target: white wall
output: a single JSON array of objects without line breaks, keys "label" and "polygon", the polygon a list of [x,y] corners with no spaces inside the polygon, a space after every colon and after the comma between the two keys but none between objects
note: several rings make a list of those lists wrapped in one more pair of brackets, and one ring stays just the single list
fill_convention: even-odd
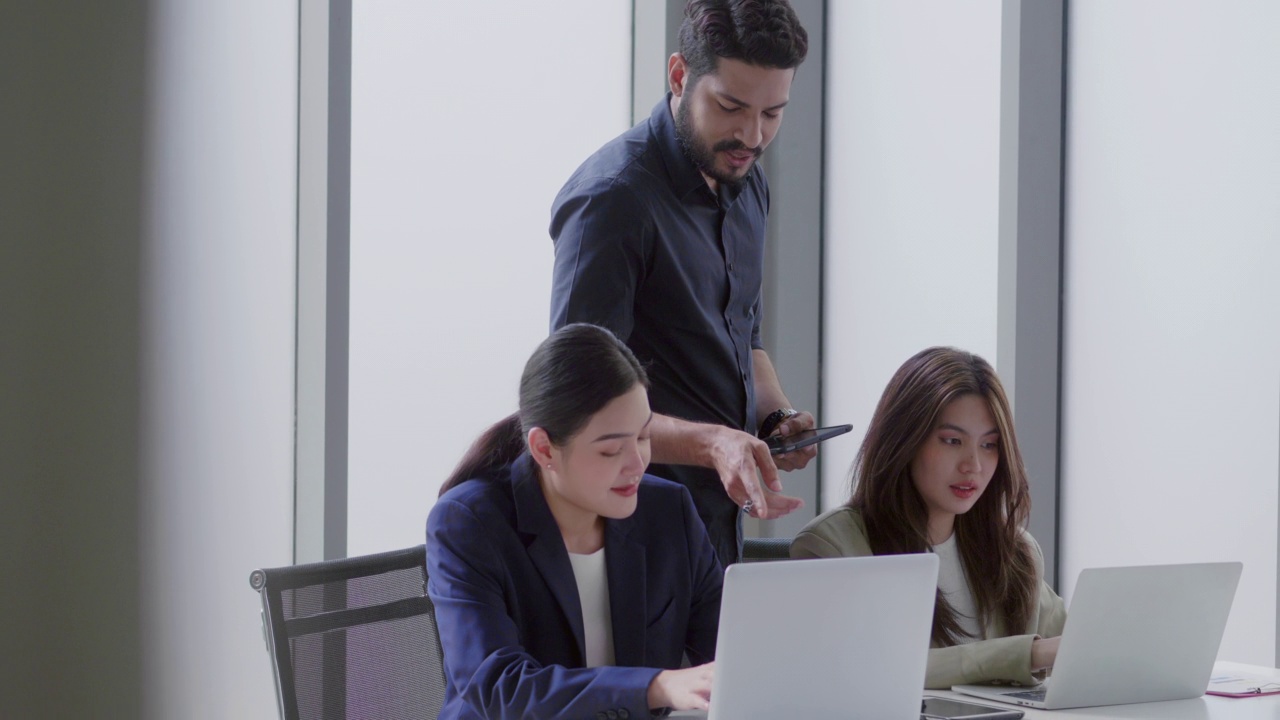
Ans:
[{"label": "white wall", "polygon": [[530,3],[516,0],[488,3],[384,1],[353,4],[350,384],[348,554],[355,555],[422,543],[427,513],[442,481],[477,434],[515,409],[518,379],[527,356],[548,331],[552,245],[547,232],[551,201],[575,167],[599,146],[628,127],[631,72],[631,3],[625,0]]},{"label": "white wall", "polygon": [[1065,292],[1061,528],[1064,587],[1069,594],[1079,570],[1090,566],[1240,559],[1246,566],[1220,655],[1224,658],[1270,666],[1275,659],[1278,438],[1280,433],[1280,133],[1279,43],[1280,5],[1266,0],[1205,3],[1197,0],[1075,0],[1069,4],[1064,288]]},{"label": "white wall", "polygon": [[889,3],[871,0],[831,3],[828,18],[828,43],[823,398],[824,423],[854,423],[853,439],[823,444],[823,509],[848,499],[848,472],[879,396],[894,371],[912,354],[931,345],[956,345],[996,362],[1000,92],[1001,3],[995,0],[962,3],[928,0]]},{"label": "white wall", "polygon": [[148,61],[150,100],[143,269],[143,400],[142,617],[146,716],[152,718],[276,718],[271,671],[260,628],[258,595],[247,584],[254,568],[290,564],[292,557],[295,221],[296,209],[297,3],[154,1]]}]

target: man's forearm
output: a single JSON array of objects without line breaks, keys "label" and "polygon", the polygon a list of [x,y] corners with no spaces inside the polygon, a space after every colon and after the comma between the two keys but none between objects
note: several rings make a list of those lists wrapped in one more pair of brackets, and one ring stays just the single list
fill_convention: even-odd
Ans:
[{"label": "man's forearm", "polygon": [[792,408],[791,404],[783,392],[776,372],[765,350],[754,349],[752,353],[757,422],[763,422],[766,417],[775,410],[782,408]]},{"label": "man's forearm", "polygon": [[655,413],[650,425],[652,433],[651,444],[651,461],[655,463],[707,467],[716,467],[710,453],[713,436],[725,429],[716,425],[693,422]]},{"label": "man's forearm", "polygon": [[778,468],[773,461],[766,445],[752,434],[716,424],[696,423],[655,413],[651,422],[651,460],[656,463],[699,466],[715,470],[725,488],[726,496],[736,504],[742,506],[750,499],[753,515],[764,519],[780,517],[803,505],[802,499],[781,495],[782,487],[778,477]]}]

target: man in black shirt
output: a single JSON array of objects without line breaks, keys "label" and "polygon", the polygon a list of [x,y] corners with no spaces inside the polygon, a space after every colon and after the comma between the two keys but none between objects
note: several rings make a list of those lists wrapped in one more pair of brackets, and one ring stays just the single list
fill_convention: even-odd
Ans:
[{"label": "man in black shirt", "polygon": [[550,231],[555,245],[551,328],[585,321],[612,329],[648,367],[653,423],[651,472],[683,482],[689,488],[723,564],[738,560],[741,550],[740,509],[761,518],[780,517],[801,506],[802,500],[782,495],[777,470],[803,468],[817,451],[813,447],[774,457],[757,435],[797,432],[815,425],[811,413],[792,411],[760,339],[764,242],[769,200],[767,179],[756,160],[778,130],[796,68],[807,52],[807,35],[786,0],[689,0],[680,32],[680,50],[668,60],[669,93],[654,109],[650,117],[597,151],[571,176],[554,201]]}]

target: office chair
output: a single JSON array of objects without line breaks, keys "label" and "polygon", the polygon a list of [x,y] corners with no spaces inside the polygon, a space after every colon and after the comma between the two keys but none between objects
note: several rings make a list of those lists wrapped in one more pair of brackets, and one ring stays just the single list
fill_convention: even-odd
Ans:
[{"label": "office chair", "polygon": [[264,636],[273,664],[279,710],[283,720],[341,720],[361,718],[403,719],[437,718],[443,703],[445,690],[442,656],[433,606],[426,594],[425,549],[421,544],[413,548],[339,560],[253,571],[249,584],[261,594]]},{"label": "office chair", "polygon": [[790,559],[789,553],[791,538],[744,538],[742,562],[758,562]]}]

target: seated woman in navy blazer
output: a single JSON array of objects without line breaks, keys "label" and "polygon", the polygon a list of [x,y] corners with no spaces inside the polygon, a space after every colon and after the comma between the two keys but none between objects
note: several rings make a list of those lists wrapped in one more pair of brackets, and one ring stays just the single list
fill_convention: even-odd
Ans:
[{"label": "seated woman in navy blazer", "polygon": [[[448,688],[441,718],[640,718],[659,708],[706,709],[709,702],[723,572],[685,487],[644,474],[650,457],[647,376],[630,350],[606,329],[575,323],[557,330],[534,351],[520,382],[519,411],[481,435],[446,482],[427,522],[428,593],[435,604]],[[694,667],[680,669],[686,652]]]}]

